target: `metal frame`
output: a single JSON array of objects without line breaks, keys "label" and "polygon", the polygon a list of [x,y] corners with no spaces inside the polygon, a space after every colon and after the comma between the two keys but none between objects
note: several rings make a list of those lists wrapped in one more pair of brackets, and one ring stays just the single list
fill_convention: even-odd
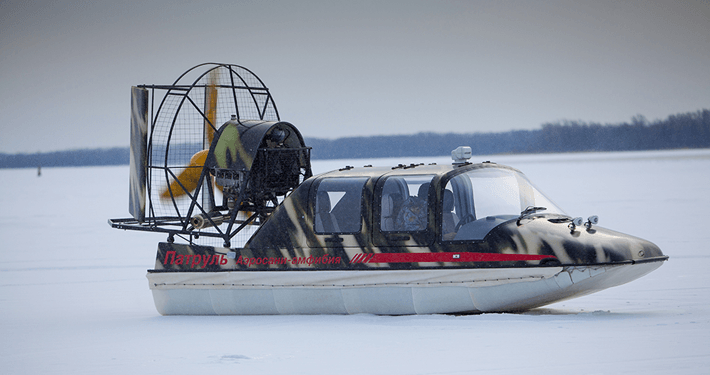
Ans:
[{"label": "metal frame", "polygon": [[[216,63],[203,63],[190,68],[177,78],[172,85],[139,85],[138,87],[150,90],[150,103],[151,109],[147,148],[146,172],[147,206],[145,221],[141,222],[135,219],[112,219],[108,221],[113,228],[167,233],[169,243],[178,235],[191,243],[200,236],[222,238],[226,247],[230,247],[230,240],[248,225],[260,225],[279,203],[276,197],[262,206],[238,204],[237,209],[230,210],[226,229],[220,228],[215,217],[209,215],[215,208],[226,210],[225,204],[218,206],[215,201],[213,185],[209,169],[203,166],[196,190],[190,191],[177,179],[179,170],[196,167],[188,165],[174,165],[173,155],[174,142],[180,143],[175,126],[185,127],[184,111],[193,115],[187,127],[193,130],[202,128],[200,140],[204,148],[207,137],[207,125],[216,134],[220,125],[217,112],[224,116],[228,111],[239,120],[280,121],[278,110],[269,90],[260,78],[250,70],[239,65]],[[206,110],[199,105],[207,106],[206,95],[208,88],[230,93],[231,99],[214,102],[214,118],[210,120]],[[192,228],[190,221],[194,213],[200,214],[211,223],[210,230],[203,231]],[[177,181],[190,201],[189,206],[185,209],[184,197],[179,201],[170,188],[170,181]],[[304,153],[309,166],[300,178],[299,183],[310,176],[310,146],[291,151]],[[160,188],[166,186],[170,194],[169,202],[159,199],[157,193]],[[238,210],[253,212],[245,219],[237,219]],[[156,94],[164,92],[156,111],[155,106]],[[290,193],[292,188],[278,195],[282,198]],[[205,103],[198,103],[201,95]],[[217,82],[208,81],[216,77]],[[166,216],[164,212],[174,212]],[[175,103],[176,96],[180,99]],[[228,101],[231,105],[224,106]]]}]

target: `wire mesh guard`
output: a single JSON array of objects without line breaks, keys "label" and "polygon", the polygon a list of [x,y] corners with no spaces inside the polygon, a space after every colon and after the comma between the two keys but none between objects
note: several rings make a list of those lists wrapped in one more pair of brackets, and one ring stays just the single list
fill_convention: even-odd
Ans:
[{"label": "wire mesh guard", "polygon": [[[255,123],[280,121],[279,115],[268,88],[252,71],[236,65],[208,63],[193,67],[178,78],[173,85],[146,85],[138,86],[151,91],[153,111],[148,138],[146,168],[147,208],[145,222],[137,223],[126,220],[117,228],[169,232],[171,241],[177,234],[192,243],[213,246],[232,245],[239,246],[248,240],[269,211],[273,209],[296,186],[310,175],[310,148],[305,147],[286,149],[259,149],[254,161],[254,172],[249,180],[261,197],[250,196],[247,206],[256,212],[239,210],[239,200],[236,213],[227,206],[227,197],[235,198],[215,182],[214,171],[204,167],[209,149],[220,127],[228,121]],[[189,222],[195,215],[203,215],[210,225],[197,229]],[[155,110],[156,92],[165,94]]]}]

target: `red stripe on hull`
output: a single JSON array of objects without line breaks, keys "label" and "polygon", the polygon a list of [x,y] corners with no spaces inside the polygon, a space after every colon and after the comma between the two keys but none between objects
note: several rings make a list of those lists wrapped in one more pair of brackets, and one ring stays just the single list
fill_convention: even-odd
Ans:
[{"label": "red stripe on hull", "polygon": [[434,262],[492,262],[515,261],[530,261],[546,259],[555,257],[551,255],[508,254],[490,253],[471,253],[465,252],[459,253],[446,252],[442,253],[374,253],[370,259],[358,259],[361,263],[411,263]]}]

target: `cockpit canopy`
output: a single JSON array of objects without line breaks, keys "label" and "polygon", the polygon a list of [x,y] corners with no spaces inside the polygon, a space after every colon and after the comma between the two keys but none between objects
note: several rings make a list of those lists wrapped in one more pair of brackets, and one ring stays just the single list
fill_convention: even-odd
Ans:
[{"label": "cockpit canopy", "polygon": [[442,231],[444,239],[461,240],[474,240],[481,239],[494,227],[504,222],[520,216],[523,211],[530,207],[542,207],[537,212],[564,214],[564,212],[531,183],[522,173],[510,169],[494,168],[482,168],[471,170],[453,177],[448,180],[443,191],[442,213],[444,218]]},{"label": "cockpit canopy", "polygon": [[534,186],[522,173],[510,168],[493,165],[484,165],[477,168],[458,168],[442,174],[441,168],[433,171],[424,167],[418,168],[422,174],[394,172],[375,176],[341,176],[336,173],[319,177],[311,192],[311,211],[314,215],[314,228],[316,235],[357,234],[364,230],[363,217],[372,215],[374,237],[391,236],[403,233],[420,238],[429,237],[447,241],[482,240],[489,231],[504,222],[517,218],[529,207],[538,207],[537,212],[565,215],[563,211]]}]

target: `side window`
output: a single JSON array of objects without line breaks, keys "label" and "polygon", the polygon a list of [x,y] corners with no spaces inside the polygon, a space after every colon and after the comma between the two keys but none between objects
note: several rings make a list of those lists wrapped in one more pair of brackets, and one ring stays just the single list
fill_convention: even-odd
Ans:
[{"label": "side window", "polygon": [[362,195],[364,186],[368,178],[366,177],[347,177],[345,178],[329,178],[321,180],[317,186],[315,192],[315,198],[313,201],[315,217],[314,216],[315,232],[320,234],[341,233],[355,233],[361,231],[362,204]]},{"label": "side window", "polygon": [[385,181],[382,192],[381,203],[380,229],[384,232],[410,232],[423,231],[427,229],[429,204],[428,203],[428,194],[430,185],[433,175],[421,175],[417,176],[412,176],[390,177]]}]

